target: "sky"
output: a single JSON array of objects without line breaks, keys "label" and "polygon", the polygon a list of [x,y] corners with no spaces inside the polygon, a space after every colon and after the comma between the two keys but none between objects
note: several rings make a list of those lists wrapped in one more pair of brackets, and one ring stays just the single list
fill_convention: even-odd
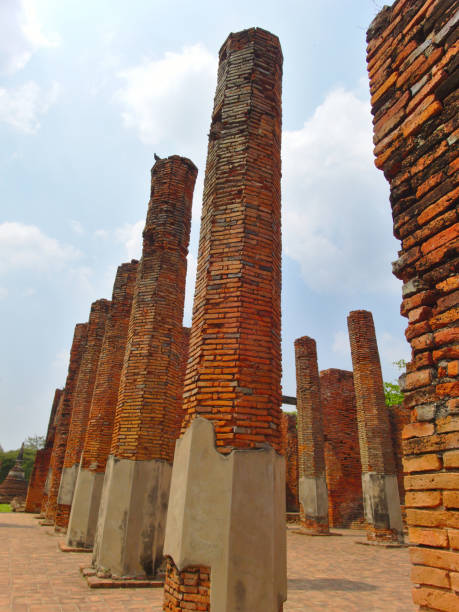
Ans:
[{"label": "sky", "polygon": [[405,320],[400,316],[401,284],[390,271],[400,245],[392,234],[388,184],[373,163],[372,127],[365,59],[365,31],[384,3],[374,0],[234,0],[224,3],[206,0],[0,0],[0,443],[4,449],[17,448],[28,435],[45,434],[55,387],[64,387],[74,326],[87,320],[92,300],[110,298],[117,265],[140,256],[154,151],[163,158],[174,153],[191,158],[200,169],[194,197],[184,324],[190,326],[207,140],[216,81],[218,51],[228,34],[256,25],[279,35],[284,54],[282,167],[283,281],[282,293],[283,393],[296,395],[293,341],[304,334],[317,340],[319,368],[352,369],[346,319],[350,310],[367,309],[373,313],[385,381],[394,381],[399,373],[393,362],[410,356],[404,336]]}]

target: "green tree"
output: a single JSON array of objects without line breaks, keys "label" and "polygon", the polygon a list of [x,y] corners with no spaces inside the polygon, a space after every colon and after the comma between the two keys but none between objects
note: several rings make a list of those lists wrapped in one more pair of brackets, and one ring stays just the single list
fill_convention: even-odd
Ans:
[{"label": "green tree", "polygon": [[[387,406],[390,406],[402,404],[404,397],[402,392],[401,392],[399,384],[395,382],[383,382],[384,386],[385,402]],[[397,366],[400,371],[404,371],[406,368],[406,361],[403,359],[401,359],[392,363]]]}]

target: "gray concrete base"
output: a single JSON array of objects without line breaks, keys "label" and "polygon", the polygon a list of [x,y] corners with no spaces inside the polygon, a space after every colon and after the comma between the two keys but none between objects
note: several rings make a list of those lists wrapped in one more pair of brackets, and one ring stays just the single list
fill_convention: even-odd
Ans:
[{"label": "gray concrete base", "polygon": [[71,506],[72,504],[74,494],[75,486],[79,468],[79,464],[75,464],[70,468],[63,468],[62,473],[59,489],[58,497],[57,501],[58,505],[64,505]]},{"label": "gray concrete base", "polygon": [[196,565],[211,567],[210,608],[214,612],[278,612],[281,603],[287,599],[286,572],[285,469],[285,460],[270,447],[258,450],[236,450],[226,457],[215,449],[213,423],[203,418],[196,418],[176,444],[164,548],[164,554],[171,557],[179,570]]},{"label": "gray concrete base", "polygon": [[365,520],[377,529],[391,529],[397,531],[401,536],[403,529],[398,484],[396,475],[391,475],[379,474],[374,472],[362,473],[363,504]]},{"label": "gray concrete base", "polygon": [[325,476],[313,478],[309,477],[301,477],[299,480],[299,501],[303,508],[305,518],[324,525],[328,525],[328,491]]},{"label": "gray concrete base", "polygon": [[110,456],[108,460],[100,505],[97,529],[94,541],[93,565],[99,571],[108,571],[111,575],[123,577],[136,576],[152,576],[157,574],[163,560],[163,544],[172,466],[168,463],[160,460],[134,461]]},{"label": "gray concrete base", "polygon": [[49,490],[52,477],[52,470],[51,466],[48,470],[46,479],[44,487],[44,494],[48,495],[49,494]]},{"label": "gray concrete base", "polygon": [[73,547],[90,549],[93,547],[96,530],[105,472],[94,472],[80,468],[77,478],[67,534],[67,538],[66,543],[68,547]]}]

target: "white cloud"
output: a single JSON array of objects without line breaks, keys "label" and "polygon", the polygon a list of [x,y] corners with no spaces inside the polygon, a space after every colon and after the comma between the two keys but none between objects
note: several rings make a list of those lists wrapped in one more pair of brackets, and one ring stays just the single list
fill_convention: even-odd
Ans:
[{"label": "white cloud", "polygon": [[396,258],[397,243],[393,237],[387,184],[381,172],[374,167],[372,148],[372,125],[368,95],[338,88],[328,94],[322,104],[317,107],[312,117],[298,131],[286,131],[283,135],[283,225],[285,253],[301,265],[302,278],[311,289],[321,292],[333,293],[360,290],[374,292],[399,290],[398,282],[391,275],[390,261]]},{"label": "white cloud", "polygon": [[76,234],[80,235],[84,233],[84,229],[82,224],[79,221],[72,219],[68,221],[72,229]]},{"label": "white cloud", "polygon": [[57,45],[58,41],[56,36],[51,37],[44,34],[36,14],[36,0],[1,0],[0,5],[0,72],[10,74],[23,68],[38,49]]},{"label": "white cloud", "polygon": [[[115,237],[117,241],[124,244],[129,259],[140,259],[142,248],[142,234],[145,224],[145,220],[141,220],[133,224],[127,224],[115,230]],[[105,230],[97,230],[100,232]]]},{"label": "white cloud", "polygon": [[56,100],[59,92],[59,86],[55,82],[49,90],[45,90],[33,81],[29,81],[15,88],[0,88],[0,122],[5,123],[18,130],[27,133],[34,133],[40,128],[40,116],[46,113]]},{"label": "white cloud", "polygon": [[137,131],[140,138],[144,143],[155,145],[160,156],[175,152],[162,150],[162,144],[175,145],[177,153],[191,155],[198,148],[198,158],[204,154],[206,143],[203,137],[208,131],[217,70],[217,59],[201,43],[193,46],[183,48],[181,52],[166,52],[161,59],[145,61],[139,65],[120,72],[118,76],[124,81],[124,86],[116,93],[116,98],[123,108],[122,115],[125,125]]},{"label": "white cloud", "polygon": [[16,268],[39,270],[44,270],[60,268],[67,263],[74,261],[80,257],[80,252],[72,246],[61,243],[55,239],[47,236],[37,227],[16,222],[5,222],[0,224],[0,273],[9,271]]}]

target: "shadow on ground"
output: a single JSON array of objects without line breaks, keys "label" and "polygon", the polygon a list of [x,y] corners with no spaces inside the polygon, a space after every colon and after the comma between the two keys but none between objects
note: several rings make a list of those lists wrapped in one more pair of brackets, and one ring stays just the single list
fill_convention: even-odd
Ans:
[{"label": "shadow on ground", "polygon": [[374,591],[378,589],[378,587],[369,583],[343,579],[323,578],[311,579],[292,579],[288,580],[288,588],[294,590],[314,590],[323,591],[327,590],[334,591]]}]

